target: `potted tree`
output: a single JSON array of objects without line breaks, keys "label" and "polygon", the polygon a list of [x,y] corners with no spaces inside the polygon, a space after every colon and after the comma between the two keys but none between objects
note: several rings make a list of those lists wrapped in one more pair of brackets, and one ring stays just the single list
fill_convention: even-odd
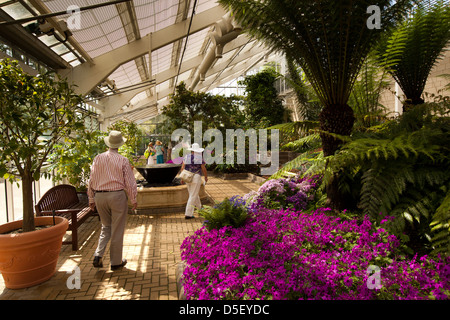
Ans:
[{"label": "potted tree", "polygon": [[[67,82],[50,73],[33,76],[24,72],[16,61],[5,59],[0,62],[0,176],[11,181],[22,180],[23,220],[11,222],[0,226],[0,271],[8,288],[21,288],[35,285],[47,280],[54,274],[62,242],[62,238],[68,226],[68,220],[58,217],[34,217],[32,183],[38,180],[47,163],[48,157],[57,141],[83,127],[83,122],[77,110],[83,98],[75,94]],[[10,233],[17,228],[18,232]]]}]

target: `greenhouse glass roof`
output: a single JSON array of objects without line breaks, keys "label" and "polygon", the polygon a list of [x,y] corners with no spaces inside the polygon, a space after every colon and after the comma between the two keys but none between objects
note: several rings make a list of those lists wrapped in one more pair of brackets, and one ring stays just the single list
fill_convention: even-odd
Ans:
[{"label": "greenhouse glass roof", "polygon": [[78,0],[0,0],[0,42],[20,50],[33,59],[56,71],[77,85],[77,92],[87,97],[86,102],[95,107],[103,120],[114,122],[123,118],[139,123],[155,117],[167,102],[176,85],[183,80],[192,91],[209,91],[235,79],[264,61],[270,51],[245,35],[227,12],[214,0],[124,0],[118,1]]}]

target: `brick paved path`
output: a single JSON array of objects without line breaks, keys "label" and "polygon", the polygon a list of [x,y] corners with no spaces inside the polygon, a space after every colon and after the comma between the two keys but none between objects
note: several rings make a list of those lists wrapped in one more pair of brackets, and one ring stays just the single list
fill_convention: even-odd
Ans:
[{"label": "brick paved path", "polygon": [[[100,228],[100,224],[97,217],[92,217],[79,228],[80,247],[78,251],[72,251],[70,245],[63,245],[57,267],[57,272],[52,278],[44,283],[27,289],[13,290],[4,287],[3,277],[0,277],[0,300],[116,300],[129,300],[133,299],[146,300],[178,300],[178,293],[176,271],[181,260],[180,255],[180,246],[186,236],[195,232],[201,225],[203,220],[196,215],[196,219],[184,220],[184,211],[179,213],[144,215],[128,215],[124,244],[124,258],[128,259],[128,264],[120,271],[111,271],[109,264],[109,246],[103,259],[104,267],[99,269],[92,267],[92,258],[97,245]],[[227,197],[244,194],[257,189],[260,185],[244,180],[227,180],[211,177],[206,186],[207,193],[215,201],[220,201]],[[76,284],[73,271],[78,266],[80,271],[80,288],[69,289],[67,284]]]}]

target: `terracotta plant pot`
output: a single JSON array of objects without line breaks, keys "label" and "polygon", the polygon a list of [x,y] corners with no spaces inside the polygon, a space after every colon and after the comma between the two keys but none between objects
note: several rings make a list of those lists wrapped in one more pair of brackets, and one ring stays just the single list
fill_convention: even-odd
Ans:
[{"label": "terracotta plant pot", "polygon": [[55,217],[55,224],[53,227],[53,217],[35,217],[35,226],[51,225],[51,227],[24,233],[12,234],[2,234],[22,227],[22,220],[9,223],[0,226],[0,272],[4,279],[6,287],[12,289],[17,289],[29,287],[39,284],[51,278],[56,271],[56,267],[62,243],[62,239],[68,227],[68,220],[61,217]]}]

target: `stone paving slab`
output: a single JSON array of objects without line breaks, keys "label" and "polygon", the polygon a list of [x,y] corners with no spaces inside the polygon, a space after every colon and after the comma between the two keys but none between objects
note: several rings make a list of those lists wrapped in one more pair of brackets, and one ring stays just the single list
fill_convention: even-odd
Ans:
[{"label": "stone paving slab", "polygon": [[[184,212],[162,214],[140,215],[130,214],[127,219],[123,255],[128,261],[127,265],[120,271],[110,271],[109,246],[103,259],[103,268],[96,269],[92,265],[93,254],[96,248],[100,231],[100,223],[97,217],[90,217],[79,229],[80,247],[78,251],[72,251],[71,246],[63,245],[55,274],[51,279],[39,285],[30,288],[13,290],[4,287],[3,277],[0,277],[0,300],[178,300],[179,295],[177,283],[177,267],[181,264],[180,246],[185,238],[201,227],[203,220],[197,214],[195,219],[184,220]],[[206,191],[212,200],[221,202],[224,198],[244,194],[256,189],[260,186],[247,180],[227,180],[211,177],[206,185]],[[79,268],[79,289],[74,278],[74,268]]]}]

